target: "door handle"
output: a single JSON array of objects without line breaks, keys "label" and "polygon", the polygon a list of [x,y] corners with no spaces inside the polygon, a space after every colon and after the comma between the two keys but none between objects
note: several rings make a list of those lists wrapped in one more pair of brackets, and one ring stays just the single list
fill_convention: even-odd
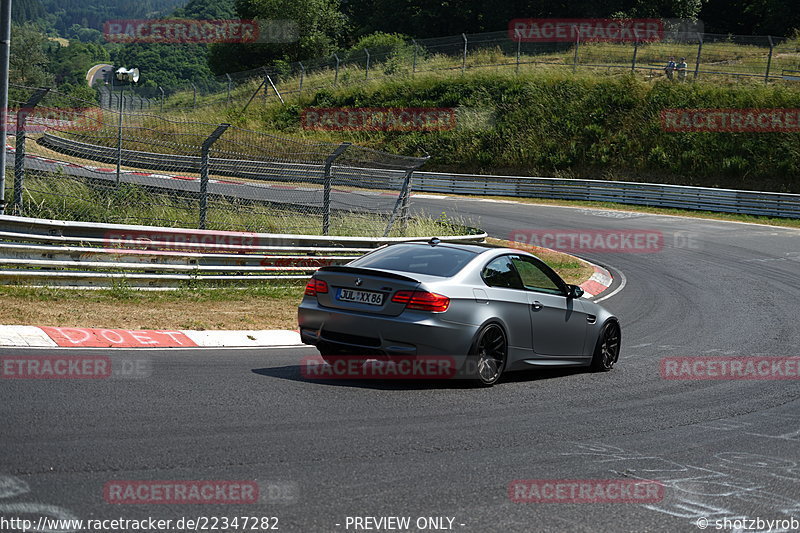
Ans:
[{"label": "door handle", "polygon": [[531,308],[536,311],[541,310],[543,306],[539,301],[535,301],[531,304]]}]

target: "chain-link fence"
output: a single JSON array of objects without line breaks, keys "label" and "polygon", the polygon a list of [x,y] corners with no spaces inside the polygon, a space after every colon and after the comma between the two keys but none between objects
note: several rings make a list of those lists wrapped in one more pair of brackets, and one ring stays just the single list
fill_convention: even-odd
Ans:
[{"label": "chain-link fence", "polygon": [[769,36],[745,36],[682,32],[665,34],[661,40],[648,42],[623,42],[581,41],[579,37],[573,42],[529,42],[511,37],[508,31],[413,40],[392,49],[362,49],[339,52],[329,57],[294,63],[282,63],[172,87],[116,89],[116,93],[107,86],[101,86],[101,102],[104,107],[117,108],[121,99],[126,109],[137,110],[190,109],[212,105],[227,104],[245,108],[255,101],[284,100],[307,91],[386,78],[414,76],[421,73],[439,73],[444,75],[478,69],[485,70],[524,72],[546,68],[558,68],[597,73],[632,72],[649,77],[666,77],[665,66],[671,56],[679,64],[684,57],[686,65],[673,78],[746,77],[771,81],[796,81],[800,76],[800,40]]},{"label": "chain-link fence", "polygon": [[428,158],[399,156],[346,143],[307,142],[277,137],[224,124],[212,124],[160,117],[137,110],[101,108],[50,90],[12,86],[9,103],[15,136],[13,177],[7,179],[8,212],[33,217],[67,220],[144,224],[207,229],[309,234],[354,235],[395,235],[407,222],[412,172]]}]

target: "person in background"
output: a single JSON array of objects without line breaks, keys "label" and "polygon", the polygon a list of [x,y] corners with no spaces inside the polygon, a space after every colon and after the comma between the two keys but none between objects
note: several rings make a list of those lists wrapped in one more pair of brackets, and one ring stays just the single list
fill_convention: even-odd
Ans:
[{"label": "person in background", "polygon": [[681,58],[681,62],[677,65],[678,77],[679,81],[684,81],[686,78],[687,70],[688,66],[686,62],[686,58]]},{"label": "person in background", "polygon": [[668,63],[667,64],[665,68],[665,72],[667,77],[669,80],[673,80],[673,73],[676,67],[676,64],[674,60],[674,57],[669,57]]}]

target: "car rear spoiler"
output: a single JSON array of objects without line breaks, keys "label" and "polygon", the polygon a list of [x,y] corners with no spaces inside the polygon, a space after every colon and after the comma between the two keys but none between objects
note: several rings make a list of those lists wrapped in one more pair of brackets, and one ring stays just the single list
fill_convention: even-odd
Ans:
[{"label": "car rear spoiler", "polygon": [[349,273],[359,275],[364,275],[381,277],[405,281],[409,281],[419,283],[419,280],[411,277],[393,273],[382,270],[365,268],[353,267],[342,265],[332,265],[330,266],[325,266],[318,269],[319,272],[334,272]]}]

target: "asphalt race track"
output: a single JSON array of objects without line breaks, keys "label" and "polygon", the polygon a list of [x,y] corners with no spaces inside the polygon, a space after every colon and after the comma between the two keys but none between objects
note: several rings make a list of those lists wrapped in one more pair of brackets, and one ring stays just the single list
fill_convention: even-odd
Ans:
[{"label": "asphalt race track", "polygon": [[[800,274],[800,230],[623,212],[423,197],[414,200],[415,209],[468,217],[492,236],[507,237],[515,230],[547,229],[656,230],[664,232],[664,249],[656,253],[588,253],[584,256],[609,268],[623,287],[618,283],[600,298],[622,320],[623,355],[613,372],[539,371],[508,375],[492,389],[469,388],[460,382],[314,381],[300,377],[301,358],[316,353],[311,349],[114,351],[110,358],[146,357],[152,374],[142,379],[82,380],[1,380],[2,426],[0,446],[0,516],[155,519],[250,516],[277,517],[280,532],[357,531],[347,517],[408,516],[414,524],[418,517],[450,517],[455,532],[597,531],[699,531],[696,520],[729,518],[800,519],[800,380],[671,380],[660,377],[660,361],[666,357],[725,356],[799,356],[798,281]],[[264,491],[258,503],[235,505],[109,504],[104,498],[103,485],[114,480],[253,480]],[[509,483],[519,479],[554,480],[650,479],[664,484],[663,499],[649,503],[514,503],[508,496]],[[54,351],[6,350],[2,355],[55,353]],[[70,355],[109,352],[70,350]]]}]

